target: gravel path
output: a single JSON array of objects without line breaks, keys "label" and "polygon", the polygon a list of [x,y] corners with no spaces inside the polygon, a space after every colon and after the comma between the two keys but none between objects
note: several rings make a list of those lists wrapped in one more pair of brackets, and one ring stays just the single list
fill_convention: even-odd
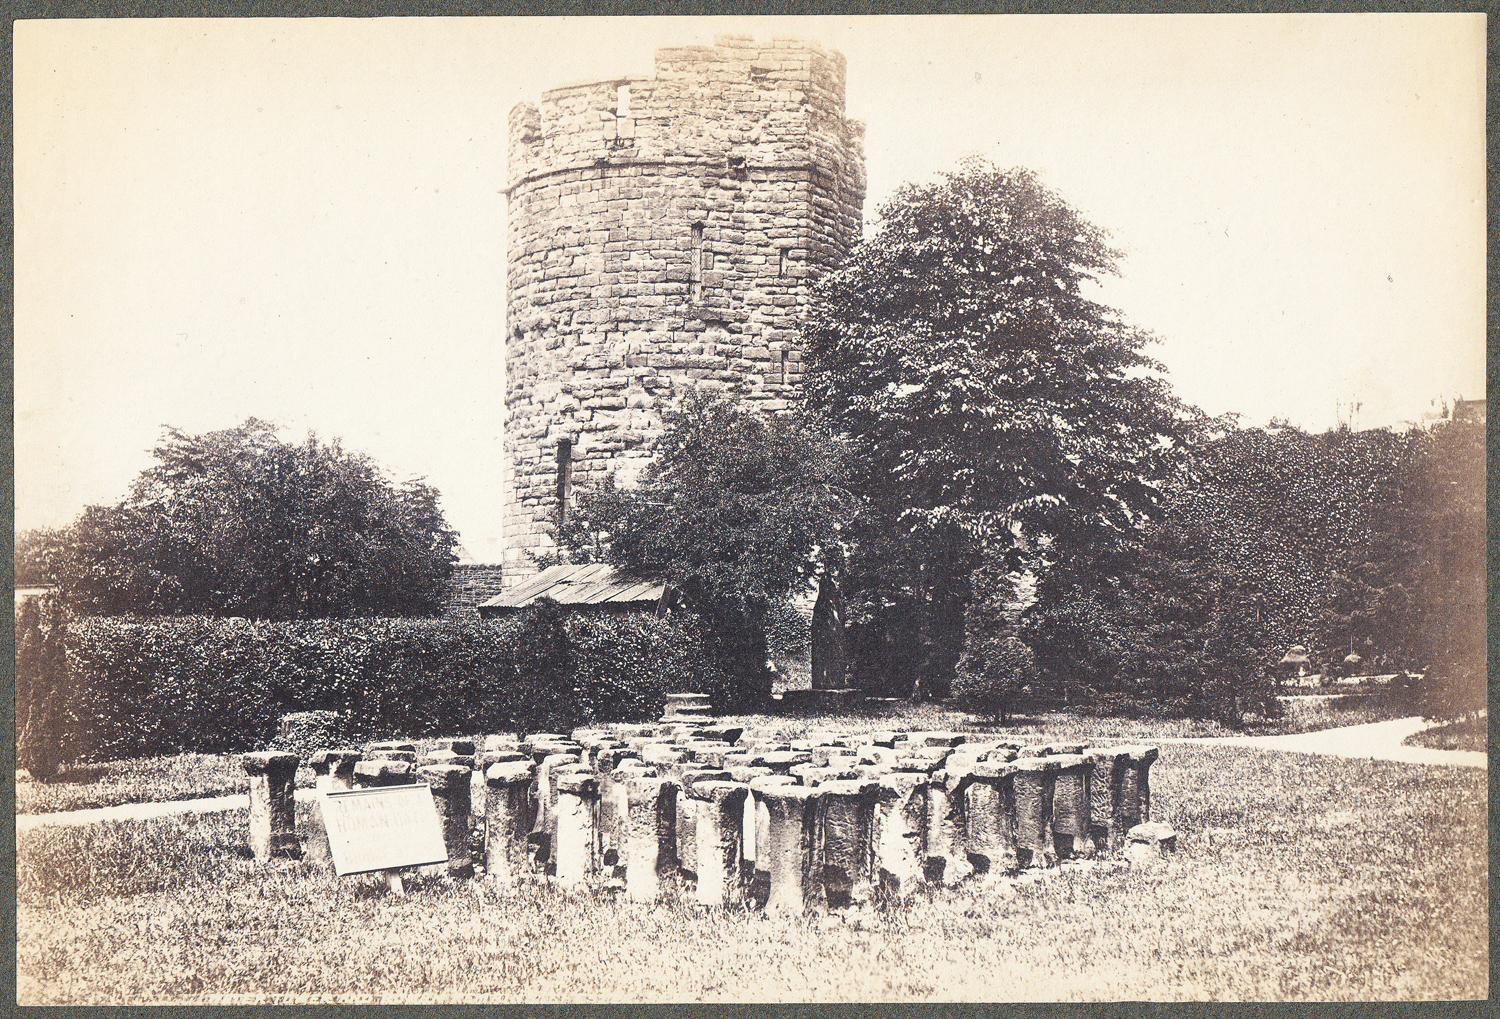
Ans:
[{"label": "gravel path", "polygon": [[1467,767],[1487,767],[1487,754],[1475,751],[1451,751],[1401,745],[1405,738],[1430,726],[1420,717],[1404,718],[1306,733],[1276,736],[1242,736],[1199,738],[1160,738],[1154,741],[1159,743],[1243,746],[1300,753],[1385,760],[1428,765],[1445,765]]},{"label": "gravel path", "polygon": [[[137,820],[189,812],[213,812],[249,808],[248,793],[224,796],[172,801],[122,804],[116,806],[40,814],[16,815],[16,830],[20,832],[43,826],[87,824],[111,820]],[[316,794],[314,789],[300,788],[295,791],[296,801],[303,802],[313,800]]]},{"label": "gravel path", "polygon": [[[1401,745],[1404,738],[1429,726],[1422,718],[1413,717],[1292,735],[1179,738],[1162,737],[1151,741],[1156,743],[1242,746],[1290,752],[1397,761],[1406,763],[1487,768],[1487,755],[1481,752],[1440,750]],[[35,815],[16,815],[17,832],[48,825],[77,825],[109,820],[134,820],[188,812],[223,811],[249,807],[247,794],[166,802],[126,804],[110,807]],[[310,801],[316,797],[314,789],[296,789],[297,801]]]}]

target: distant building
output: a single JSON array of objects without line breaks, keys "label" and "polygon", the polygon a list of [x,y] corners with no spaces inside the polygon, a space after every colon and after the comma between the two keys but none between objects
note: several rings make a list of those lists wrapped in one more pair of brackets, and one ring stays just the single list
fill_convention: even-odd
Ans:
[{"label": "distant building", "polygon": [[1452,420],[1456,422],[1486,425],[1486,399],[1466,400],[1460,399],[1455,401],[1452,414]]}]

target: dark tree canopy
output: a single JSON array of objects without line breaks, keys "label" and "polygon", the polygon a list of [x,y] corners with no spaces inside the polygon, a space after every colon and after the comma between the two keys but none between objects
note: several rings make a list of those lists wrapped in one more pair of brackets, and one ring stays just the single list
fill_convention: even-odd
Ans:
[{"label": "dark tree canopy", "polygon": [[456,533],[446,525],[435,490],[419,480],[392,483],[371,458],[310,435],[299,445],[279,441],[272,424],[252,418],[236,428],[191,435],[170,426],[153,454],[158,463],[138,476],[127,499],[113,507],[89,506],[45,554],[48,570],[66,597],[85,612],[237,615],[268,619],[434,614],[440,610],[455,558]]},{"label": "dark tree canopy", "polygon": [[47,562],[48,549],[57,543],[59,537],[56,530],[49,528],[35,528],[18,531],[15,538],[14,557],[14,583],[16,587],[27,587],[49,585],[52,581]]},{"label": "dark tree canopy", "polygon": [[665,414],[666,428],[649,465],[629,490],[607,489],[583,493],[580,512],[565,538],[574,551],[585,553],[600,530],[608,531],[608,560],[634,576],[664,580],[691,599],[747,595],[767,599],[783,598],[812,577],[818,568],[817,551],[836,542],[838,521],[849,497],[841,482],[845,468],[843,442],[805,418],[763,416],[750,411],[731,396],[712,396],[690,391],[679,408]]},{"label": "dark tree canopy", "polygon": [[[1161,508],[1160,482],[1174,470],[1180,450],[1213,424],[1174,396],[1155,362],[1142,352],[1151,337],[1084,293],[1086,284],[1115,270],[1118,256],[1102,232],[1026,170],[1003,171],[977,159],[927,185],[905,185],[881,210],[877,229],[838,270],[820,281],[806,334],[808,397],[860,444],[862,469],[852,483],[870,508],[853,533],[870,556],[852,555],[849,584],[871,597],[855,598],[868,622],[884,614],[891,624],[915,630],[895,643],[910,650],[906,667],[940,693],[957,662],[970,574],[986,548],[1010,568],[1043,568],[1079,548],[1118,542]],[[889,626],[879,625],[885,637],[864,636],[865,659],[888,662]]]},{"label": "dark tree canopy", "polygon": [[1170,472],[1175,452],[1203,421],[1199,413],[1175,398],[1157,363],[1141,352],[1152,338],[1082,292],[1085,284],[1115,270],[1117,256],[1102,230],[1089,223],[1027,170],[1003,171],[976,160],[926,186],[905,185],[881,210],[878,227],[839,270],[822,280],[806,332],[809,398],[865,443],[871,458],[864,480],[871,492],[899,504],[908,527],[940,528],[952,522],[977,535],[1012,529],[1035,536],[1124,532],[1160,502],[1155,480]]},{"label": "dark tree canopy", "polygon": [[773,605],[805,588],[839,551],[841,522],[850,515],[850,497],[842,482],[847,469],[847,444],[824,426],[805,416],[765,417],[745,408],[731,395],[712,396],[691,390],[678,409],[666,414],[666,431],[656,446],[654,458],[631,488],[617,488],[613,476],[605,486],[579,491],[577,509],[558,538],[575,560],[604,559],[632,577],[662,581],[679,594],[690,609],[703,617],[726,665],[743,679],[734,699],[752,696],[765,684],[766,638]]},{"label": "dark tree canopy", "polygon": [[1484,697],[1484,437],[1479,425],[1448,423],[1429,430],[1306,433],[1287,425],[1233,432],[1198,451],[1176,481],[1166,487],[1167,512],[1135,541],[1112,548],[1105,564],[1082,557],[1045,578],[1025,621],[1026,635],[1053,681],[1083,684],[1098,693],[1121,691],[1177,700],[1236,723],[1242,709],[1271,710],[1271,669],[1293,643],[1307,647],[1314,670],[1324,673],[1426,672],[1423,711],[1455,715]]}]

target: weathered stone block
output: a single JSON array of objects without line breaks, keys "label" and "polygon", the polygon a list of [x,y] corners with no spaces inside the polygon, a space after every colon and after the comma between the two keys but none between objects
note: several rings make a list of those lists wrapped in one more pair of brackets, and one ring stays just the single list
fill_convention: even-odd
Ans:
[{"label": "weathered stone block", "polygon": [[360,751],[352,749],[319,750],[313,754],[309,762],[315,776],[315,789],[322,794],[353,789],[353,767],[362,757]]},{"label": "weathered stone block", "polygon": [[964,790],[966,851],[976,872],[991,879],[1015,872],[1018,868],[1016,845],[1016,807],[1012,776],[1015,770],[1007,763],[985,763],[976,768]]},{"label": "weathered stone block", "polygon": [[677,860],[675,808],[677,785],[669,780],[660,778],[631,778],[626,781],[627,811],[623,852],[627,897],[637,900],[652,901],[660,894],[662,878],[675,869]]},{"label": "weathered stone block", "polygon": [[1165,857],[1175,852],[1177,847],[1177,832],[1165,822],[1144,822],[1131,828],[1127,834],[1126,857],[1133,866],[1150,866],[1160,864]]},{"label": "weathered stone block", "polygon": [[1050,759],[1061,763],[1054,781],[1052,826],[1056,851],[1059,858],[1087,858],[1093,856],[1094,848],[1090,834],[1091,802],[1090,788],[1091,768],[1089,760],[1079,754],[1059,754]]},{"label": "weathered stone block", "polygon": [[383,759],[357,761],[353,769],[353,788],[370,788],[411,784],[415,781],[415,764],[406,761]]},{"label": "weathered stone block", "polygon": [[882,887],[895,894],[910,894],[924,879],[924,858],[928,776],[919,773],[897,772],[879,778],[874,837],[876,874]]},{"label": "weathered stone block", "polygon": [[1023,867],[1050,867],[1056,865],[1057,860],[1052,828],[1052,810],[1055,778],[1060,766],[1056,758],[1047,757],[1018,759],[1011,763],[1014,768],[1013,781],[1016,809],[1016,841],[1019,864]]},{"label": "weathered stone block", "polygon": [[874,844],[876,807],[880,783],[872,781],[831,781],[816,787],[822,796],[821,815],[819,874],[827,904],[834,908],[867,902],[874,894],[876,875]]},{"label": "weathered stone block", "polygon": [[1122,849],[1128,827],[1124,824],[1125,816],[1122,801],[1124,774],[1129,762],[1129,747],[1124,747],[1087,748],[1084,754],[1090,765],[1090,837],[1097,847],[1105,847],[1112,852]]},{"label": "weathered stone block", "polygon": [[736,905],[743,900],[742,868],[745,806],[750,790],[746,785],[719,781],[701,781],[690,787],[696,810],[695,832],[697,877],[697,900],[700,904],[714,906]]},{"label": "weathered stone block", "polygon": [[458,754],[446,748],[440,748],[421,756],[418,762],[420,768],[432,765],[452,765],[461,766],[471,770],[474,768],[475,760],[472,754],[468,755]]},{"label": "weathered stone block", "polygon": [[764,846],[757,849],[757,870],[766,870],[769,878],[765,909],[769,915],[799,915],[820,903],[822,890],[815,867],[818,856],[818,848],[820,791],[796,785],[765,785],[752,790],[758,805],[763,807],[766,831]]},{"label": "weathered stone block", "polygon": [[[555,753],[543,756],[538,763],[536,773],[536,797],[538,809],[533,835],[533,839],[539,860],[545,873],[554,875],[556,862],[557,818],[555,807],[557,799],[557,788],[553,778],[554,772],[580,763],[577,753]],[[542,748],[541,744],[533,747],[533,756]]]},{"label": "weathered stone block", "polygon": [[403,741],[386,741],[368,744],[364,749],[365,756],[370,757],[378,752],[387,751],[411,753],[415,755],[416,747],[414,743]]},{"label": "weathered stone block", "polygon": [[492,764],[485,772],[486,792],[486,876],[504,883],[512,883],[534,872],[535,859],[528,840],[535,822],[536,806],[532,794],[535,766],[528,760]]},{"label": "weathered stone block", "polygon": [[276,856],[297,857],[302,853],[295,826],[294,777],[301,759],[295,754],[271,752],[245,753],[241,763],[250,779],[249,843],[256,860],[267,860]]},{"label": "weathered stone block", "polygon": [[585,766],[579,765],[560,769],[555,774],[556,800],[555,804],[556,824],[555,875],[561,884],[582,884],[595,879],[599,869],[595,823],[598,794],[598,780]]},{"label": "weathered stone block", "polygon": [[469,826],[471,811],[471,767],[457,765],[433,765],[418,769],[418,777],[429,785],[437,811],[448,856],[447,871],[450,877],[459,878],[473,877],[474,870],[469,844]]},{"label": "weathered stone block", "polygon": [[927,815],[924,833],[924,876],[929,882],[954,885],[969,877],[973,872],[967,849],[967,828],[964,812],[963,782],[957,780],[951,785],[935,776],[927,790]]}]

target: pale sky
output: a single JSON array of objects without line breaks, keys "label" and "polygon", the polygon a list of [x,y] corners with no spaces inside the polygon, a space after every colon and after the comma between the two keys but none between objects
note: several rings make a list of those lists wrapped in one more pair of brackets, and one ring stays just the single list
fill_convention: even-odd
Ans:
[{"label": "pale sky", "polygon": [[1128,253],[1100,296],[1163,340],[1154,350],[1181,396],[1211,412],[1239,411],[1250,426],[1279,415],[1314,431],[1334,425],[1339,402],[1359,401],[1361,428],[1418,418],[1436,398],[1484,396],[1485,194],[1483,15],[1334,15],[534,19],[84,20],[14,25],[16,527],[66,524],[87,504],[118,501],[168,423],[195,433],[267,417],[297,440],[310,429],[372,455],[398,477],[427,477],[473,558],[498,562],[502,468],[506,113],[564,81],[650,72],[656,46],[710,42],[715,32],[805,36],[844,53],[848,62],[847,115],[867,122],[868,220],[898,184],[952,168],[969,152],[1035,170]]}]

